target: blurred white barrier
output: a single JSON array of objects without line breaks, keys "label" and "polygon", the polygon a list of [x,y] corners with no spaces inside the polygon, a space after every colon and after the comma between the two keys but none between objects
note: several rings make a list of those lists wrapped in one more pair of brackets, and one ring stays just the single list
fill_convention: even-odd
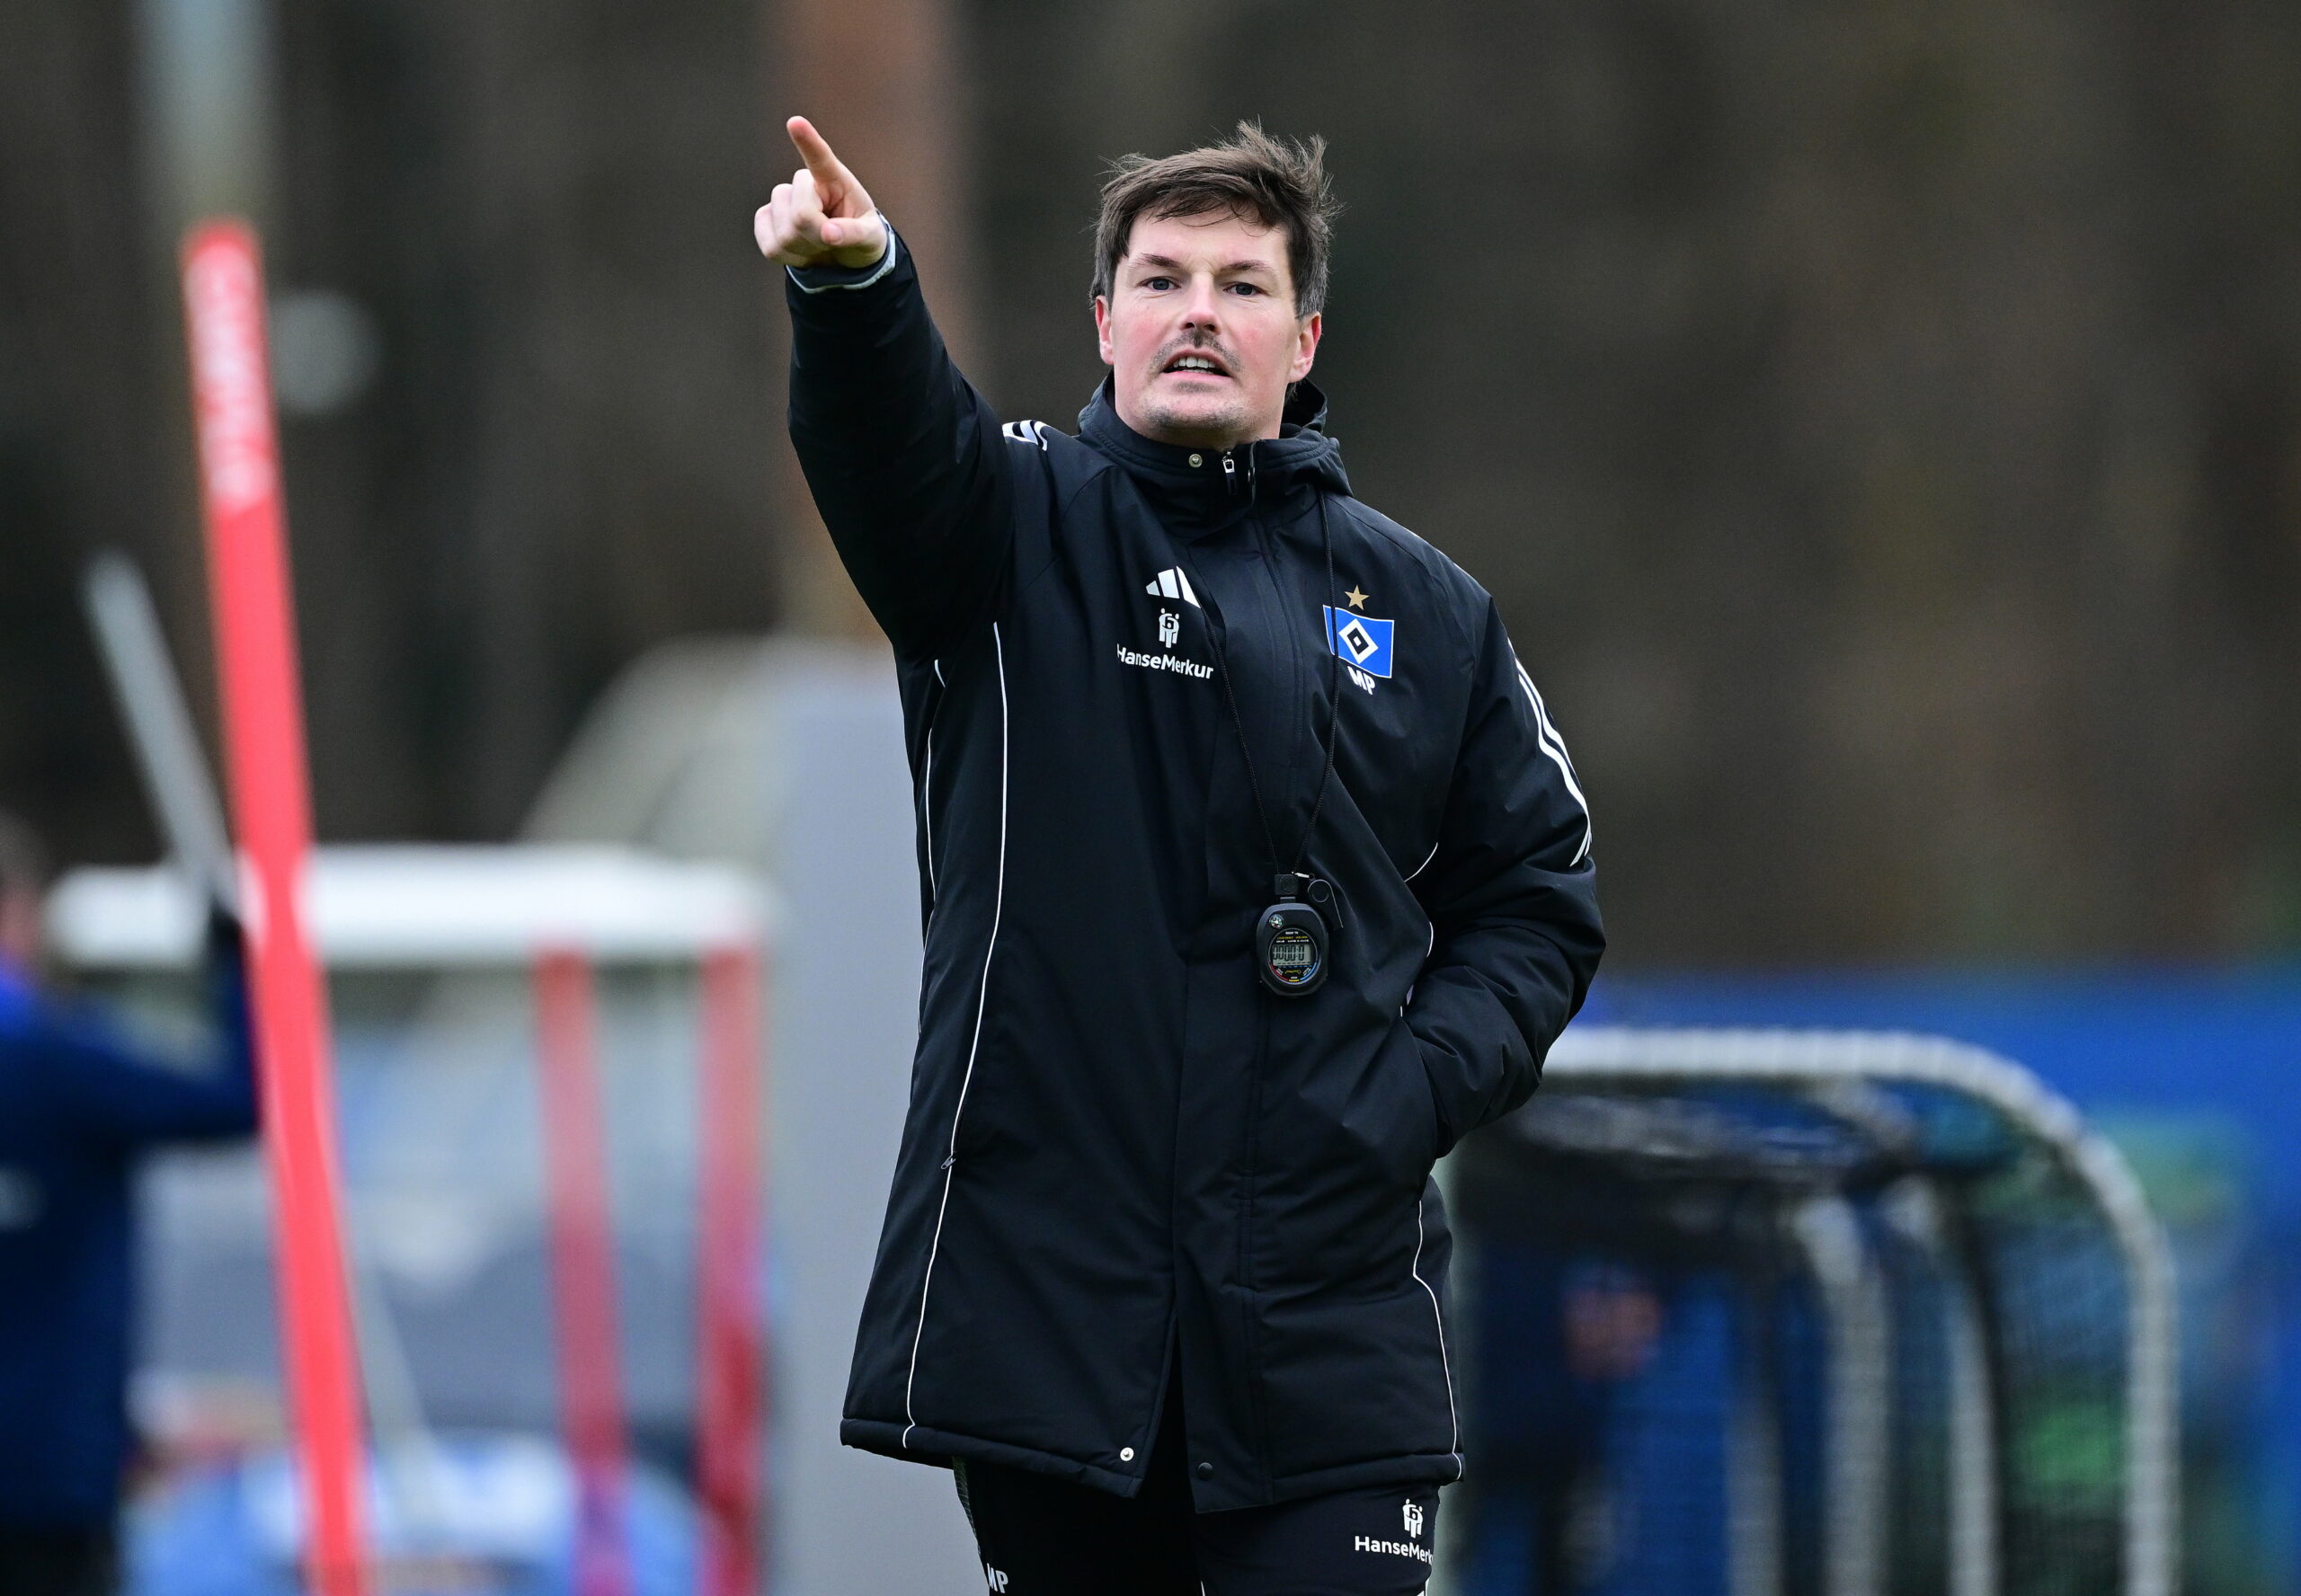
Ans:
[{"label": "blurred white barrier", "polygon": [[[768,1288],[771,1335],[768,1542],[777,1596],[860,1596],[971,1590],[981,1577],[948,1474],[841,1449],[837,1432],[851,1346],[908,1098],[917,1005],[919,899],[907,772],[892,662],[882,651],[723,638],[671,645],[636,663],[606,695],[538,801],[523,843],[511,849],[368,846],[324,849],[312,883],[317,935],[340,985],[348,1136],[346,1168],[359,1242],[381,1275],[426,1405],[441,1423],[537,1427],[555,1419],[545,1295],[527,962],[543,943],[582,947],[626,975],[603,979],[601,1048],[610,1131],[629,1405],[638,1444],[685,1421],[695,1370],[685,1274],[691,1254],[695,1139],[693,1004],[678,967],[695,948],[773,921]],[[262,1193],[233,1157],[175,1159],[155,1183],[152,1370],[264,1379],[271,1365],[270,1304],[261,1282]],[[158,870],[81,873],[60,886],[51,927],[67,961],[93,972],[170,969],[189,962],[199,927],[172,876]]]}]

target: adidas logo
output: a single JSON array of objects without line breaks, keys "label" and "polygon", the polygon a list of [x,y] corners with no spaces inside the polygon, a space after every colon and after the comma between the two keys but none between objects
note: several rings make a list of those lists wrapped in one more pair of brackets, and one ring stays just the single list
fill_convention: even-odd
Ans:
[{"label": "adidas logo", "polygon": [[1146,587],[1145,591],[1151,596],[1179,599],[1195,607],[1201,607],[1186,573],[1180,567],[1162,570]]}]

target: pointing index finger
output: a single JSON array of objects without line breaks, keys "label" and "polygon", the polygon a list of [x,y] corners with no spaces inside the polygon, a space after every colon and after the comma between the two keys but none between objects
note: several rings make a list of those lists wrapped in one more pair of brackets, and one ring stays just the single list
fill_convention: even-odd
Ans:
[{"label": "pointing index finger", "polygon": [[815,178],[819,187],[845,181],[846,171],[828,144],[804,117],[794,116],[786,122],[786,131],[806,166]]}]

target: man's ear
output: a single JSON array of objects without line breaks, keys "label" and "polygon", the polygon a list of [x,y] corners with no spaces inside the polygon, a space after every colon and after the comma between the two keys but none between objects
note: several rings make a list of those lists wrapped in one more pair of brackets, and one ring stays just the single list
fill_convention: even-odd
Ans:
[{"label": "man's ear", "polygon": [[1099,358],[1106,367],[1115,365],[1108,299],[1104,296],[1097,295],[1093,300],[1093,314],[1097,333]]},{"label": "man's ear", "polygon": [[1302,319],[1298,333],[1298,345],[1294,359],[1290,368],[1288,381],[1292,383],[1300,381],[1308,375],[1314,362],[1317,347],[1322,333],[1322,315],[1315,312]]}]

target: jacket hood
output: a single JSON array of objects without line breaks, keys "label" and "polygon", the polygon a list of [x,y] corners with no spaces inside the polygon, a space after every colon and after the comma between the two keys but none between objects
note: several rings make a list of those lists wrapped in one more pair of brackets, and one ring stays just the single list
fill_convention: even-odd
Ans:
[{"label": "jacket hood", "polygon": [[[1181,510],[1194,511],[1182,529],[1207,533],[1233,519],[1228,510],[1307,488],[1346,496],[1350,491],[1337,441],[1324,430],[1328,407],[1323,392],[1307,379],[1292,386],[1279,438],[1240,444],[1227,451],[1197,450],[1146,439],[1121,420],[1115,408],[1112,379],[1106,377],[1079,417],[1079,437],[1135,478],[1148,491]],[[1235,469],[1226,473],[1223,463],[1228,455]],[[1244,492],[1233,485],[1243,478]]]}]

